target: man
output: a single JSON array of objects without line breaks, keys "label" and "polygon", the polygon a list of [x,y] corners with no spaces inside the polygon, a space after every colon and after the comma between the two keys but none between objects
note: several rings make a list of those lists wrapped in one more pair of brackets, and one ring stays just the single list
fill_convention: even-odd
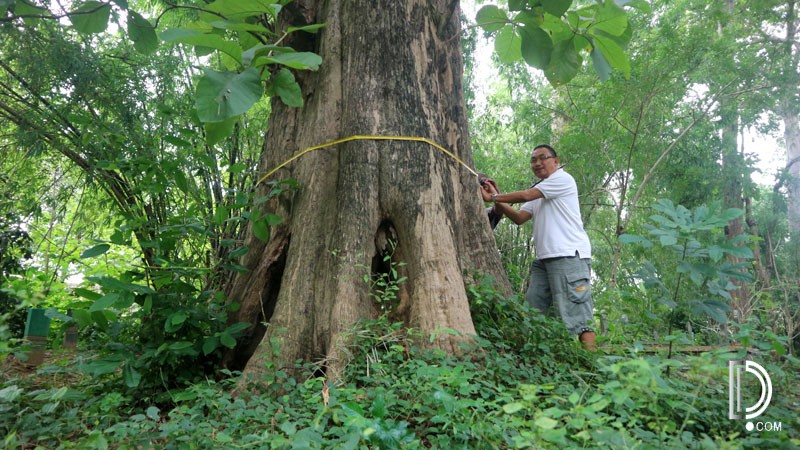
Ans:
[{"label": "man", "polygon": [[[492,191],[485,186],[480,190],[484,201],[495,203],[495,207],[516,224],[520,225],[533,218],[534,240],[536,258],[531,269],[531,277],[526,296],[527,302],[544,313],[554,307],[570,332],[577,335],[585,348],[594,350],[596,334],[593,330],[593,305],[590,282],[591,266],[591,244],[583,226],[580,213],[577,186],[573,178],[559,166],[559,159],[555,150],[549,145],[535,146],[531,159],[531,169],[540,181],[529,189],[502,194]],[[510,207],[508,203],[524,203],[519,210]]]}]

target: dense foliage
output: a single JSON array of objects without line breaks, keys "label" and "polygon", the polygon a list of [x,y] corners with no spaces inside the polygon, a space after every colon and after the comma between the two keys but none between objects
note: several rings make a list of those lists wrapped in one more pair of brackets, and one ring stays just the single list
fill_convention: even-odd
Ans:
[{"label": "dense foliage", "polygon": [[[401,282],[392,270],[376,280],[365,266],[364,279],[387,316],[353,328],[345,353],[350,357],[339,380],[325,380],[313,363],[299,368],[308,377],[295,379],[279,371],[265,382],[267,392],[236,391],[237,373],[219,369],[224,350],[233,348],[248,325],[228,321],[238,306],[225,298],[225,287],[248,249],[242,238],[248,226],[264,241],[280,217],[253,213],[253,207],[301,187],[291,180],[271,185],[267,197],[255,196],[265,129],[269,126],[269,95],[299,108],[303,100],[293,74],[323,65],[301,38],[324,25],[294,27],[277,19],[288,1],[262,0],[201,2],[89,1],[59,9],[48,2],[0,1],[0,332],[0,435],[6,448],[211,448],[237,446],[264,448],[788,448],[799,446],[800,240],[787,213],[795,199],[787,169],[775,167],[772,185],[753,181],[765,151],[744,135],[778,136],[787,151],[794,143],[778,133],[799,113],[786,104],[798,86],[792,52],[768,31],[795,27],[795,1],[732,2],[678,1],[510,1],[484,7],[465,19],[464,41],[471,141],[477,169],[495,178],[503,191],[526,188],[533,181],[527,164],[530,148],[543,141],[555,145],[579,185],[584,220],[593,242],[594,287],[600,351],[584,353],[558,322],[534,313],[518,296],[500,296],[489,278],[467,287],[478,336],[457,356],[424,349],[426,337],[389,320]],[[781,430],[746,432],[742,422],[728,419],[728,360],[756,359],[770,374],[775,392],[764,422],[783,424]],[[530,230],[502,221],[494,235],[513,288],[523,293],[534,254]],[[26,311],[42,308],[52,318],[46,363],[35,369],[24,364],[31,348],[22,337]],[[79,350],[63,349],[65,328],[79,327]],[[478,59],[487,37],[496,51],[493,62]],[[498,68],[492,82],[480,82],[491,64]]]}]

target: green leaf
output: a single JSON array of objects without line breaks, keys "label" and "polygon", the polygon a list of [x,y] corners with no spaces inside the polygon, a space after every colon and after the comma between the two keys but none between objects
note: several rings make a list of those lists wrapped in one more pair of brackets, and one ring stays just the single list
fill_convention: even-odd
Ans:
[{"label": "green leaf", "polygon": [[120,357],[111,357],[109,358],[89,361],[79,366],[80,370],[91,374],[95,376],[103,375],[113,373],[119,368],[123,361]]},{"label": "green leaf", "polygon": [[216,12],[229,19],[238,20],[246,19],[250,17],[262,15],[266,13],[272,15],[276,13],[278,0],[218,0],[204,7],[205,9]]},{"label": "green leaf", "polygon": [[317,54],[310,52],[293,52],[289,53],[279,53],[266,58],[267,63],[268,62],[281,64],[296,69],[308,69],[313,71],[317,70],[322,62],[322,58]]},{"label": "green leaf", "polygon": [[241,73],[227,71],[219,72],[209,69],[204,69],[204,75],[198,83],[196,90],[195,101],[199,119],[203,122],[220,122],[230,119],[247,111],[260,99],[263,93],[259,71],[254,68],[250,68]]},{"label": "green leaf", "polygon": [[138,386],[140,382],[142,377],[140,373],[129,364],[125,364],[123,371],[123,378],[127,387],[134,388]]},{"label": "green leaf", "polygon": [[262,33],[268,33],[271,31],[262,25],[256,24],[246,23],[238,21],[219,20],[217,21],[209,22],[208,24],[215,28],[228,30],[235,31],[240,31]]},{"label": "green leaf", "polygon": [[127,22],[127,27],[128,35],[133,42],[134,48],[139,52],[146,55],[156,51],[160,42],[156,34],[154,26],[142,16],[134,11],[128,11]]},{"label": "green leaf", "polygon": [[571,5],[573,0],[542,0],[541,4],[545,12],[557,17],[561,16],[568,10]]},{"label": "green leaf", "polygon": [[476,23],[487,32],[493,32],[498,30],[509,22],[508,18],[505,12],[495,5],[486,5],[479,10],[476,15]]},{"label": "green leaf", "polygon": [[215,336],[209,336],[205,338],[202,348],[204,355],[208,355],[215,351],[219,346],[219,338]]},{"label": "green leaf", "polygon": [[250,251],[248,246],[242,246],[230,252],[229,256],[232,258],[237,258],[246,254]]},{"label": "green leaf", "polygon": [[185,313],[181,312],[177,312],[170,315],[169,320],[172,324],[178,325],[183,323],[187,320],[188,316]]},{"label": "green leaf", "polygon": [[558,421],[546,416],[542,415],[535,419],[534,424],[537,428],[546,430],[553,429],[558,425]]},{"label": "green leaf", "polygon": [[495,50],[501,62],[505,64],[509,64],[519,60],[522,56],[521,49],[521,37],[516,31],[515,27],[509,25],[500,29],[495,38]]},{"label": "green leaf", "polygon": [[254,235],[259,239],[263,241],[269,241],[270,234],[268,226],[265,220],[257,220],[252,222],[252,230]]},{"label": "green leaf", "polygon": [[79,33],[88,34],[93,34],[105,31],[108,25],[111,10],[111,6],[94,0],[85,2],[75,9],[71,11],[69,17],[74,27]]},{"label": "green leaf", "polygon": [[89,311],[85,309],[72,309],[72,316],[78,324],[79,327],[83,328],[88,326],[92,324],[93,322],[91,315]]},{"label": "green leaf", "polygon": [[[593,42],[595,49],[599,49],[603,57],[611,67],[622,72],[625,75],[626,79],[630,78],[630,72],[631,70],[629,60],[620,46],[612,39],[601,36],[595,36]],[[597,64],[594,65],[597,69]]]},{"label": "green leaf", "polygon": [[621,36],[625,31],[628,26],[626,12],[611,1],[606,1],[600,9],[598,10],[593,27],[615,36]]},{"label": "green leaf", "polygon": [[719,324],[723,324],[727,322],[727,314],[730,310],[730,306],[727,304],[721,301],[713,299],[701,299],[699,300],[693,300],[689,302],[690,308],[694,314],[705,315]]},{"label": "green leaf", "polygon": [[307,32],[315,35],[317,31],[327,25],[325,22],[320,24],[313,24],[305,26],[297,27],[289,27],[286,29],[286,33],[291,33],[301,31]]},{"label": "green leaf", "polygon": [[166,42],[176,42],[195,46],[196,50],[204,48],[218,50],[228,55],[238,63],[242,65],[242,48],[235,42],[225,39],[221,36],[214,34],[209,34],[197,30],[181,28],[173,28],[161,33],[161,39]]},{"label": "green leaf", "polygon": [[236,341],[231,335],[226,332],[224,332],[219,335],[222,345],[230,349],[234,348],[236,345]]},{"label": "green leaf", "polygon": [[594,47],[590,54],[596,72],[599,78],[603,82],[609,80],[612,72],[612,69],[608,62],[597,47]]},{"label": "green leaf", "polygon": [[261,218],[268,224],[266,225],[272,226],[277,225],[283,222],[282,218],[278,215],[271,213],[267,213]]},{"label": "green leaf", "polygon": [[525,408],[524,404],[523,404],[519,402],[512,402],[514,403],[510,403],[503,405],[503,409],[506,414],[513,414]]},{"label": "green leaf", "polygon": [[189,185],[188,180],[186,176],[183,172],[180,167],[176,167],[174,171],[172,171],[173,178],[177,187],[184,193],[189,193]]},{"label": "green leaf", "polygon": [[677,237],[671,234],[663,234],[659,236],[660,245],[664,246],[668,246],[675,245],[677,242]]},{"label": "green leaf", "polygon": [[101,311],[106,309],[114,305],[120,298],[119,294],[115,293],[110,293],[105,295],[96,301],[90,306],[89,311],[92,312]]},{"label": "green leaf", "polygon": [[521,30],[521,48],[522,58],[531,66],[544,70],[549,67],[554,49],[553,42],[549,35],[545,31],[540,28],[531,26],[524,26]]},{"label": "green leaf", "polygon": [[110,249],[110,244],[103,243],[94,246],[83,251],[80,256],[80,259],[90,258],[95,257],[101,255],[105,253]]},{"label": "green leaf", "polygon": [[550,65],[545,73],[548,79],[555,87],[566,83],[573,79],[577,74],[580,67],[581,61],[572,39],[566,41],[562,41],[555,44],[550,61]]},{"label": "green leaf", "polygon": [[203,124],[207,144],[211,146],[223,141],[230,136],[231,136],[235,128],[235,125],[239,120],[241,116],[236,116],[221,122],[208,122]]},{"label": "green leaf", "polygon": [[285,105],[292,107],[300,107],[304,104],[301,90],[299,85],[295,80],[294,76],[291,72],[284,68],[274,75],[270,82],[270,86],[275,95],[278,95]]}]

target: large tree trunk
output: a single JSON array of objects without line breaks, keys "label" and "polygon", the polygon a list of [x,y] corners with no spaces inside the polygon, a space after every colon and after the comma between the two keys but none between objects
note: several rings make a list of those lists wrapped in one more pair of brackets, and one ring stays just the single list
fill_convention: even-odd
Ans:
[{"label": "large tree trunk", "polygon": [[[743,179],[745,172],[745,163],[737,142],[739,131],[738,121],[739,117],[736,104],[730,99],[723,98],[721,101],[720,112],[722,167],[723,180],[722,185],[724,204],[726,208],[745,209],[743,197]],[[752,307],[748,290],[749,284],[741,281],[733,281],[737,288],[731,292],[731,306],[734,319],[739,323],[743,323],[751,313]],[[725,234],[728,239],[733,239],[745,233],[744,218],[740,217],[730,220],[725,228]],[[728,255],[728,260],[733,263],[741,262],[740,258]]]},{"label": "large tree trunk", "polygon": [[793,239],[800,239],[800,125],[794,108],[786,106],[782,109],[784,128],[784,137],[787,155],[787,168],[786,172],[788,192],[788,209],[789,225],[792,233]]},{"label": "large tree trunk", "polygon": [[[250,250],[241,263],[250,270],[236,277],[229,289],[229,298],[241,304],[238,320],[263,323],[226,360],[233,367],[247,362],[243,373],[251,378],[267,371],[286,369],[296,361],[326,361],[324,368],[333,375],[345,362],[346,333],[358,320],[377,317],[380,311],[363,276],[391,272],[384,259],[390,239],[396,241],[393,259],[407,264],[396,269],[408,279],[401,285],[399,304],[390,314],[428,335],[447,328],[466,336],[474,334],[465,288],[465,276],[480,271],[497,277],[501,291],[510,292],[478,193],[476,177],[443,152],[424,142],[385,140],[355,140],[307,153],[270,179],[297,179],[300,188],[263,204],[263,210],[279,214],[285,221],[274,228],[267,244],[250,235],[246,242]],[[293,2],[291,20],[327,24],[312,41],[291,43],[296,48],[305,46],[323,56],[324,63],[318,72],[297,76],[306,102],[304,108],[290,108],[273,101],[273,117],[262,154],[261,169],[264,173],[305,148],[354,135],[420,136],[439,143],[472,165],[461,80],[462,72],[458,2],[450,0],[330,0]],[[452,353],[461,338],[438,332],[434,344]],[[262,183],[258,193],[265,196],[270,187]]]}]

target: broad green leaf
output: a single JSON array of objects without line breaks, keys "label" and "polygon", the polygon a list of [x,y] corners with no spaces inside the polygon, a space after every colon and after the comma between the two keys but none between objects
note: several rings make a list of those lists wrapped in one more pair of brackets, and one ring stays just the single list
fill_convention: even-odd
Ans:
[{"label": "broad green leaf", "polygon": [[281,53],[270,56],[266,58],[267,62],[276,63],[284,65],[296,69],[308,69],[313,71],[317,70],[322,62],[322,58],[317,54],[310,52],[294,52],[292,53]]},{"label": "broad green leaf", "polygon": [[111,10],[111,6],[107,4],[92,0],[83,3],[75,9],[71,11],[69,17],[74,27],[79,33],[88,34],[93,34],[105,31],[108,25]]},{"label": "broad green leaf", "polygon": [[221,122],[208,122],[203,124],[205,133],[206,143],[209,145],[214,145],[222,141],[232,135],[235,125],[239,120],[241,116],[236,116]]},{"label": "broad green leaf", "polygon": [[112,291],[125,293],[148,294],[155,294],[154,290],[148,286],[125,282],[112,277],[105,276],[99,277],[95,276],[91,276],[86,279],[102,286],[105,292],[112,292]]},{"label": "broad green leaf", "polygon": [[233,336],[235,336],[252,326],[250,323],[243,322],[239,322],[234,324],[227,327],[225,331]]},{"label": "broad green leaf", "polygon": [[169,143],[178,147],[189,148],[193,145],[189,142],[183,139],[179,138],[175,136],[165,136],[164,141]]},{"label": "broad green leaf", "polygon": [[123,378],[127,387],[134,388],[138,386],[140,382],[142,377],[140,373],[129,364],[125,364],[123,371]]},{"label": "broad green leaf", "polygon": [[527,0],[509,0],[508,3],[509,6],[509,10],[514,11],[520,11],[524,9],[527,5]]},{"label": "broad green leaf", "polygon": [[85,309],[76,309],[72,308],[72,316],[78,324],[79,327],[83,328],[88,326],[92,324],[93,322],[91,315],[89,311]]},{"label": "broad green leaf", "polygon": [[558,424],[558,421],[546,416],[542,415],[534,420],[534,425],[538,428],[546,430],[555,428]]},{"label": "broad green leaf", "polygon": [[227,71],[219,72],[209,69],[204,69],[204,75],[197,84],[195,100],[199,119],[203,122],[221,122],[244,113],[261,98],[263,92],[259,71],[255,68],[250,68],[241,73]]},{"label": "broad green leaf", "polygon": [[228,19],[237,20],[242,20],[250,17],[262,15],[266,13],[272,15],[276,13],[278,0],[218,0],[204,7],[207,10],[217,12]]},{"label": "broad green leaf", "polygon": [[236,341],[231,335],[226,332],[222,332],[219,336],[220,337],[220,341],[222,345],[230,349],[234,348],[236,345]]},{"label": "broad green leaf", "polygon": [[235,31],[241,31],[261,33],[271,33],[268,29],[262,25],[248,23],[237,21],[221,20],[210,22],[208,24],[215,28],[228,30]]},{"label": "broad green leaf", "polygon": [[568,24],[559,18],[546,13],[541,24],[541,28],[550,35],[551,40],[554,44],[561,41],[572,39],[575,35],[575,34]]},{"label": "broad green leaf", "polygon": [[590,55],[596,72],[600,80],[604,82],[611,78],[612,69],[608,62],[597,47],[592,49]]},{"label": "broad green leaf", "polygon": [[177,312],[170,315],[168,320],[169,320],[172,324],[177,325],[184,323],[187,319],[188,317],[185,313],[181,312]]},{"label": "broad green leaf", "polygon": [[220,51],[228,55],[238,63],[242,64],[242,48],[235,42],[225,39],[221,36],[214,34],[210,34],[195,30],[183,28],[173,28],[163,32],[160,36],[163,41],[181,43],[195,46],[195,50],[212,49]]},{"label": "broad green leaf", "polygon": [[249,249],[249,247],[247,246],[243,246],[238,248],[231,252],[230,252],[229,256],[232,258],[237,258],[244,255],[248,253]]},{"label": "broad green leaf", "polygon": [[[217,225],[222,225],[228,218],[228,208],[223,205],[218,205],[215,210],[213,215],[212,222]],[[225,245],[223,242],[223,246]]]},{"label": "broad green leaf", "polygon": [[476,23],[487,32],[493,32],[498,30],[509,22],[508,18],[505,12],[495,5],[486,5],[479,10],[476,15]]},{"label": "broad green leaf", "polygon": [[302,94],[300,87],[295,80],[294,76],[291,72],[284,68],[274,75],[270,82],[271,91],[281,99],[287,106],[294,107],[300,107],[304,105]]},{"label": "broad green leaf", "polygon": [[299,31],[302,31],[314,34],[320,29],[326,26],[326,23],[319,24],[313,24],[305,26],[297,27],[288,27],[286,30],[287,33],[291,33]]},{"label": "broad green leaf", "polygon": [[119,368],[123,361],[120,357],[111,357],[103,359],[93,360],[80,365],[78,369],[96,376],[113,373]]},{"label": "broad green leaf", "polygon": [[659,236],[659,240],[662,246],[668,246],[675,245],[677,242],[677,237],[671,234],[661,234],[663,235]]},{"label": "broad green leaf", "polygon": [[95,312],[104,310],[116,304],[120,298],[119,294],[115,293],[110,293],[105,295],[93,303],[89,309],[89,312]]},{"label": "broad green leaf", "polygon": [[540,28],[531,26],[525,26],[521,28],[521,48],[522,58],[531,66],[544,70],[548,68],[550,64],[554,48],[553,43],[550,37],[545,31]]},{"label": "broad green leaf", "polygon": [[267,225],[272,226],[277,225],[283,222],[282,218],[278,215],[271,213],[267,213],[260,219],[266,221]]},{"label": "broad green leaf", "polygon": [[580,57],[575,49],[572,40],[557,42],[553,49],[549,67],[544,73],[553,86],[558,86],[566,83],[573,79],[577,74],[579,70],[581,62]]},{"label": "broad green leaf", "polygon": [[150,54],[156,51],[160,42],[156,34],[154,26],[142,16],[134,11],[128,11],[127,22],[127,27],[128,35],[133,42],[134,48],[142,54]]},{"label": "broad green leaf", "polygon": [[523,404],[519,402],[512,402],[514,403],[510,403],[503,405],[503,409],[506,414],[513,414],[525,408],[524,404]]},{"label": "broad green leaf", "polygon": [[611,2],[607,1],[603,5],[598,11],[595,20],[593,27],[604,31],[612,35],[621,36],[625,31],[628,26],[626,13],[623,9]]},{"label": "broad green leaf", "polygon": [[529,10],[525,10],[518,13],[514,18],[514,23],[518,24],[522,24],[535,27],[540,27],[543,23],[544,19],[544,15],[540,13],[535,13]]},{"label": "broad green leaf", "polygon": [[542,0],[541,4],[545,12],[557,17],[561,16],[568,10],[571,5],[573,0]]},{"label": "broad green leaf", "polygon": [[509,25],[502,27],[495,37],[495,50],[501,62],[505,64],[509,64],[521,59],[522,55],[521,50],[521,38],[514,27]]},{"label": "broad green leaf", "polygon": [[177,341],[177,342],[170,343],[168,347],[171,351],[175,352],[189,354],[194,352],[188,351],[193,349],[194,343],[187,341]]},{"label": "broad green leaf", "polygon": [[600,50],[602,56],[612,68],[620,71],[625,75],[626,79],[630,78],[630,72],[631,70],[629,60],[623,51],[614,40],[601,36],[595,36],[593,41],[595,48]]},{"label": "broad green leaf", "polygon": [[25,390],[20,388],[15,385],[12,385],[0,390],[0,400],[4,402],[9,402],[7,403],[14,402]]},{"label": "broad green leaf", "polygon": [[73,290],[73,294],[81,297],[90,300],[94,301],[102,297],[102,294],[83,288],[76,288]]},{"label": "broad green leaf", "polygon": [[81,259],[95,257],[101,255],[105,253],[110,249],[110,244],[103,243],[94,246],[83,251],[80,256]]},{"label": "broad green leaf", "polygon": [[172,171],[173,178],[177,187],[184,193],[189,193],[189,185],[188,180],[186,176],[183,172],[180,167],[176,167],[174,171]]},{"label": "broad green leaf", "polygon": [[262,57],[257,61],[260,65],[264,65],[266,62],[263,57],[267,55],[271,52],[294,52],[292,48],[273,45],[267,45],[257,44],[242,52],[242,64],[246,66],[251,65],[257,56]]},{"label": "broad green leaf", "polygon": [[728,319],[727,314],[730,310],[730,306],[727,304],[715,299],[701,299],[689,301],[690,308],[692,313],[706,316],[720,324],[726,323]]},{"label": "broad green leaf", "polygon": [[262,220],[257,220],[252,222],[252,230],[254,235],[259,239],[263,241],[269,241],[270,234],[268,225],[267,225],[266,221]]},{"label": "broad green leaf", "polygon": [[219,347],[219,339],[215,336],[209,336],[205,338],[202,348],[204,355],[208,355],[214,351]]}]

